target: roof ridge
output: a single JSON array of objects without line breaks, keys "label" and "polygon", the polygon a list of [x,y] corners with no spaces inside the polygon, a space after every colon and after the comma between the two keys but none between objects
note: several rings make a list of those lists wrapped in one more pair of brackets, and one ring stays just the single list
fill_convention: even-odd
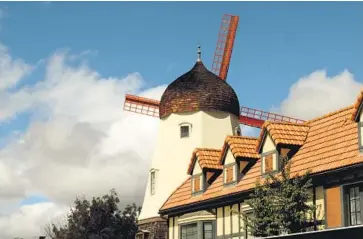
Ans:
[{"label": "roof ridge", "polygon": [[288,125],[301,126],[305,126],[309,127],[310,126],[305,123],[308,121],[306,121],[302,123],[285,122],[278,122],[268,121],[268,120],[264,122],[264,126],[266,123],[266,125],[271,124],[275,124]]},{"label": "roof ridge", "polygon": [[353,104],[349,106],[347,106],[345,107],[335,111],[332,111],[316,118],[314,118],[310,120],[305,121],[305,124],[309,124],[314,122],[331,116],[342,112],[347,110],[352,109],[354,108],[354,104]]},{"label": "roof ridge", "polygon": [[229,138],[240,139],[249,139],[258,140],[258,137],[249,136],[245,136],[241,135],[242,136],[234,135],[227,135],[226,140],[225,138],[225,143]]},{"label": "roof ridge", "polygon": [[221,151],[221,149],[209,148],[202,148],[198,147],[194,149],[196,150],[195,151],[201,150],[210,151]]}]

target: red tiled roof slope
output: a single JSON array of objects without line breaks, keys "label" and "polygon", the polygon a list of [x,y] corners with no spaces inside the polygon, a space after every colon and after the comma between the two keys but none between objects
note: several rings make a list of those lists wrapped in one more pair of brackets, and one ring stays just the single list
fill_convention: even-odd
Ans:
[{"label": "red tiled roof slope", "polygon": [[[358,130],[357,123],[351,120],[351,116],[355,108],[353,107],[348,107],[313,120],[308,121],[305,123],[309,129],[304,143],[296,154],[291,158],[291,170],[292,176],[305,173],[308,169],[313,173],[317,173],[363,162],[363,157],[359,156],[358,143]],[[251,189],[254,187],[257,179],[261,178],[260,159],[257,162],[238,183],[235,187],[224,188],[222,180],[223,174],[221,174],[203,194],[198,196],[191,196],[191,190],[190,179],[184,182],[170,197],[162,206],[161,210],[168,209],[197,202],[202,202],[208,199],[215,198]],[[256,140],[256,147],[258,143]]]}]

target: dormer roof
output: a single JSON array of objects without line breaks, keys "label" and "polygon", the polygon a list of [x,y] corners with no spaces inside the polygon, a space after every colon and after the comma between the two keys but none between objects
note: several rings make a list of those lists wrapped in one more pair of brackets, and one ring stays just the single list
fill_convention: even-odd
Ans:
[{"label": "dormer roof", "polygon": [[230,149],[235,159],[238,158],[252,158],[257,159],[259,158],[259,154],[257,153],[255,149],[256,149],[257,138],[253,137],[239,136],[227,136],[224,143],[222,150],[220,159],[220,163],[223,164],[223,161],[225,156],[228,149]]},{"label": "dormer roof", "polygon": [[302,146],[306,140],[309,130],[309,126],[305,123],[293,123],[271,122],[267,121],[263,124],[258,141],[257,148],[257,152],[260,152],[266,136],[266,133],[268,133],[276,145],[281,144]]},{"label": "dormer roof", "polygon": [[221,169],[223,168],[219,161],[221,153],[221,150],[217,149],[207,148],[196,148],[193,152],[190,161],[187,173],[191,175],[194,168],[195,163],[198,162],[201,168],[204,169],[212,169],[216,170]]}]

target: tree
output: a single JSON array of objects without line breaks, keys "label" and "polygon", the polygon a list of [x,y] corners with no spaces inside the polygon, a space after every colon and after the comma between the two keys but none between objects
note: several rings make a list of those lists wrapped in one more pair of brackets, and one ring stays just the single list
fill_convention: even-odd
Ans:
[{"label": "tree", "polygon": [[74,203],[75,204],[74,209],[70,209],[70,213],[67,217],[66,223],[57,225],[53,222],[45,227],[45,233],[50,237],[54,239],[117,239],[133,239],[137,231],[137,227],[136,218],[141,209],[134,204],[126,206],[126,207],[122,212],[117,208],[120,201],[117,194],[113,189],[110,193],[100,197],[94,198],[90,201],[84,198],[77,198]]},{"label": "tree", "polygon": [[291,161],[286,157],[280,157],[280,165],[281,173],[275,174],[270,172],[262,185],[258,180],[254,191],[246,202],[253,210],[253,216],[247,220],[245,220],[254,236],[260,237],[301,232],[305,231],[312,226],[318,223],[314,219],[313,215],[316,210],[316,206],[307,204],[310,197],[309,189],[312,185],[311,180],[310,173],[306,172],[303,176],[290,177]]}]

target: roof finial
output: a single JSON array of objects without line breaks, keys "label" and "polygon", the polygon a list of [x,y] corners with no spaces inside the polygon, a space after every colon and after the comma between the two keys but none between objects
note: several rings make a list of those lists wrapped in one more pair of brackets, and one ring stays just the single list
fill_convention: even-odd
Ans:
[{"label": "roof finial", "polygon": [[197,62],[201,62],[201,47],[199,43],[198,48],[198,52],[197,50],[198,57]]}]

